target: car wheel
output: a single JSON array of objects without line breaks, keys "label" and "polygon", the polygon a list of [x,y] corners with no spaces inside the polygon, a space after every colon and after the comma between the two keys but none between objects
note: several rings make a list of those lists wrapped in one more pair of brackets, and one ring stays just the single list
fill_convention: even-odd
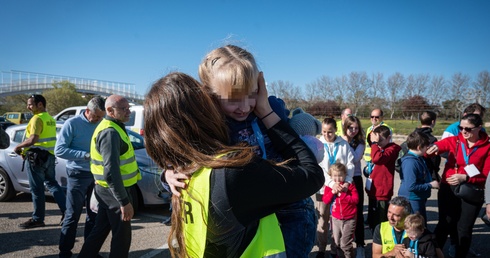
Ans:
[{"label": "car wheel", "polygon": [[0,168],[0,202],[8,201],[14,197],[16,193],[16,192],[13,187],[12,183],[8,175],[4,170]]}]

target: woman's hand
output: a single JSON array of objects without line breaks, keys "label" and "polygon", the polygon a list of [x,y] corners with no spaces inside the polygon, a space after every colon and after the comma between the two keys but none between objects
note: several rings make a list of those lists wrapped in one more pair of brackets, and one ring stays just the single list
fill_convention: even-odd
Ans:
[{"label": "woman's hand", "polygon": [[448,178],[447,177],[447,182],[451,185],[457,185],[462,183],[466,181],[466,174],[453,174],[453,175]]},{"label": "woman's hand", "polygon": [[164,173],[165,173],[165,179],[171,190],[172,194],[178,197],[180,197],[180,190],[178,189],[186,189],[186,185],[184,181],[183,183],[182,181],[190,179],[190,176],[187,175],[176,171],[176,170],[171,169],[167,169]]},{"label": "woman's hand", "polygon": [[430,155],[434,153],[437,153],[439,149],[438,149],[437,145],[433,145],[429,147],[426,152],[429,156]]}]

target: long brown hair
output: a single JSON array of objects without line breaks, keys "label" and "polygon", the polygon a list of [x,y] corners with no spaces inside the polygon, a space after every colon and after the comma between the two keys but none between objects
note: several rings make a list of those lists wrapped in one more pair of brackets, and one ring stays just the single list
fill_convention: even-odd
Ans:
[{"label": "long brown hair", "polygon": [[352,124],[357,123],[359,129],[358,132],[349,143],[354,149],[360,144],[365,144],[364,130],[363,129],[360,120],[355,116],[347,116],[344,121],[343,128],[342,128],[344,135],[347,135],[347,131],[348,129]]},{"label": "long brown hair", "polygon": [[[242,145],[228,146],[229,138],[224,116],[217,105],[214,95],[208,92],[194,78],[182,73],[175,72],[167,75],[154,83],[145,97],[144,108],[145,123],[144,121],[146,148],[149,156],[162,168],[172,167],[180,172],[191,174],[201,167],[208,167],[212,168],[240,166],[248,164],[254,156],[252,147]],[[183,223],[181,215],[182,199],[174,195],[172,199],[172,226],[168,240],[169,248],[173,257],[188,257],[185,247],[185,241],[183,231]],[[221,154],[229,154],[220,159],[216,156]],[[174,237],[177,241],[178,247],[172,244]]]}]

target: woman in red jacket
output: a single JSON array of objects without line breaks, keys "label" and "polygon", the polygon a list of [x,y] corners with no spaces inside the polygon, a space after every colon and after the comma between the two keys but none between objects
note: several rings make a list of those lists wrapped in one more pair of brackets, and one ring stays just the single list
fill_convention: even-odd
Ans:
[{"label": "woman in red jacket", "polygon": [[476,195],[469,201],[455,195],[453,191],[458,185],[471,184],[480,189],[484,189],[486,178],[490,169],[490,146],[488,134],[482,131],[482,118],[476,114],[468,114],[461,119],[459,128],[460,132],[457,136],[449,137],[437,142],[427,150],[427,154],[441,153],[448,152],[448,157],[444,170],[438,194],[439,221],[435,229],[435,233],[438,244],[442,249],[446,241],[448,234],[457,234],[456,252],[455,257],[465,257],[471,244],[473,226],[484,202]]}]

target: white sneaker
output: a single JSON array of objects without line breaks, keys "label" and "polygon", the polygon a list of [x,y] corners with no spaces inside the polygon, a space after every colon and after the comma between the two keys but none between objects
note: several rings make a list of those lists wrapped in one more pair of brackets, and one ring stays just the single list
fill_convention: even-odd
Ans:
[{"label": "white sneaker", "polygon": [[477,251],[470,247],[468,253],[469,254],[474,257],[480,257],[481,255],[481,254],[477,252]]},{"label": "white sneaker", "polygon": [[365,258],[365,248],[361,246],[360,246],[356,248],[356,253],[357,251],[356,258]]}]

